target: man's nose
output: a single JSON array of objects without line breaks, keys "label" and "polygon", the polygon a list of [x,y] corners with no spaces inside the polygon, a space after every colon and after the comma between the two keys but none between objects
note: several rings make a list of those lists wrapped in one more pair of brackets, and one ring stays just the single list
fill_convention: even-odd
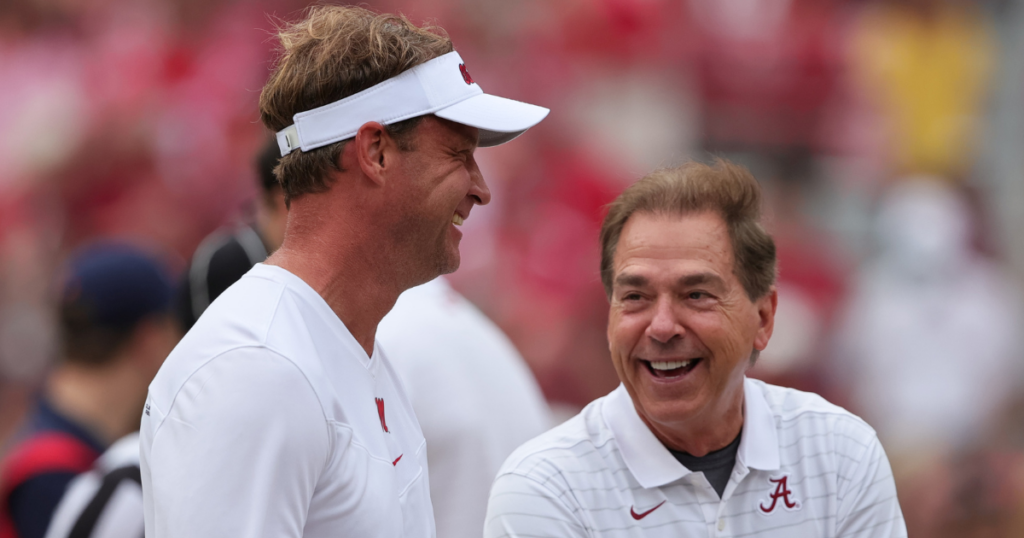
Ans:
[{"label": "man's nose", "polygon": [[646,336],[662,344],[667,344],[674,338],[683,336],[684,330],[674,310],[672,302],[669,298],[663,297],[659,297],[655,303],[653,316],[646,330]]},{"label": "man's nose", "polygon": [[472,182],[469,194],[475,201],[479,205],[485,205],[489,203],[491,199],[491,193],[487,185],[482,173],[477,165],[475,159],[471,159],[469,170]]}]

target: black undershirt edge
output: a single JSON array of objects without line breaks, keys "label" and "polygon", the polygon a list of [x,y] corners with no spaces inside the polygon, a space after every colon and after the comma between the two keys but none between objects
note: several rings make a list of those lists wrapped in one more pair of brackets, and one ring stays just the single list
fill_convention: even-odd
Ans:
[{"label": "black undershirt edge", "polygon": [[703,472],[705,477],[721,498],[725,488],[728,483],[734,467],[742,432],[729,444],[723,448],[709,453],[701,457],[696,457],[684,452],[669,449],[673,456],[691,472]]}]

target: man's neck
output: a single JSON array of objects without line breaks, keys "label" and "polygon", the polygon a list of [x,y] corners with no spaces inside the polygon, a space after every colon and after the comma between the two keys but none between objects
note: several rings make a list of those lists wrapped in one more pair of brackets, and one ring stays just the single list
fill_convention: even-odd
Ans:
[{"label": "man's neck", "polygon": [[139,383],[130,369],[112,365],[94,368],[67,363],[53,372],[48,379],[45,389],[46,396],[56,410],[91,432],[103,443],[108,444],[137,429],[144,397],[145,385],[138,395],[132,389]]},{"label": "man's neck", "polygon": [[723,410],[713,411],[705,416],[695,417],[683,424],[660,424],[649,421],[642,413],[638,413],[641,419],[661,442],[669,449],[700,457],[725,447],[735,440],[742,430],[744,418],[742,393],[740,398]]},{"label": "man's neck", "polygon": [[269,258],[266,263],[278,266],[294,274],[305,282],[322,297],[368,355],[372,357],[376,328],[382,318],[394,305],[403,288],[388,278],[393,268],[380,267],[382,259],[380,249],[372,248],[372,242],[321,241],[311,237],[288,237],[282,247]]}]

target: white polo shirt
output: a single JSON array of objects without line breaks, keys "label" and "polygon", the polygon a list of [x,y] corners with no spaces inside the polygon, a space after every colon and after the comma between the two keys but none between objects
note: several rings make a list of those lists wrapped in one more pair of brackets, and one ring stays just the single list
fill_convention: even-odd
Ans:
[{"label": "white polo shirt", "polygon": [[528,366],[504,333],[472,304],[449,286],[442,276],[430,282],[404,292],[378,326],[377,339],[398,373],[414,408],[427,442],[431,494],[438,536],[445,538],[480,538],[486,510],[488,493],[499,468],[508,456],[523,443],[551,428],[549,409]]},{"label": "white polo shirt", "polygon": [[522,446],[505,463],[491,491],[484,537],[676,537],[680,536],[825,538],[830,537],[903,537],[906,531],[888,461],[872,429],[859,418],[813,394],[778,387],[748,378],[745,382],[744,424],[734,470],[721,499],[701,472],[690,472],[674,458],[640,419],[624,386],[588,405],[578,416]]},{"label": "white polo shirt", "polygon": [[165,362],[150,388],[142,419],[140,453],[147,538],[258,537],[433,537],[434,527],[426,468],[425,444],[419,425],[390,365],[377,347],[369,358],[324,300],[301,279],[278,267],[259,264],[214,301]]}]

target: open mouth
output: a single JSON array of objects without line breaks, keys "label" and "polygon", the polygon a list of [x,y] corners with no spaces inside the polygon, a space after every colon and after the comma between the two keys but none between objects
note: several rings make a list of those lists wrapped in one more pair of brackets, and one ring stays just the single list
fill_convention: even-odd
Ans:
[{"label": "open mouth", "polygon": [[701,358],[676,361],[650,361],[642,360],[647,369],[656,377],[661,378],[670,378],[682,376],[693,370],[703,359]]}]

